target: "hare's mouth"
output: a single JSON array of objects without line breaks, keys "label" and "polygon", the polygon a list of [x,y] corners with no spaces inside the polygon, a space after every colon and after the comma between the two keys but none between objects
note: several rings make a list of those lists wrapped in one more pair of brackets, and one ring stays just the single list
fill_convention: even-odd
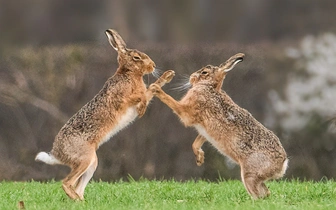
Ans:
[{"label": "hare's mouth", "polygon": [[154,65],[152,66],[147,66],[146,70],[145,70],[144,74],[155,74],[155,71],[156,69]]},{"label": "hare's mouth", "polygon": [[150,73],[152,73],[156,71],[156,67],[155,63],[153,63],[152,68]]},{"label": "hare's mouth", "polygon": [[191,84],[194,84],[195,80],[196,82],[197,77],[192,75],[189,80],[190,85]]},{"label": "hare's mouth", "polygon": [[161,70],[157,68],[153,68],[155,69],[150,73],[157,79],[161,76]]},{"label": "hare's mouth", "polygon": [[153,65],[151,70],[150,73],[153,74],[156,70],[156,69],[155,65]]}]

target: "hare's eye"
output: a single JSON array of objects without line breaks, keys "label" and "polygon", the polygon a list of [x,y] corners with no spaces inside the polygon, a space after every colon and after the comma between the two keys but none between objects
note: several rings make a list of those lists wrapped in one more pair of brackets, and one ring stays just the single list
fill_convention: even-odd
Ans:
[{"label": "hare's eye", "polygon": [[133,56],[133,60],[137,60],[135,61],[142,59],[138,56]]},{"label": "hare's eye", "polygon": [[204,71],[201,72],[202,75],[205,75],[209,72]]}]

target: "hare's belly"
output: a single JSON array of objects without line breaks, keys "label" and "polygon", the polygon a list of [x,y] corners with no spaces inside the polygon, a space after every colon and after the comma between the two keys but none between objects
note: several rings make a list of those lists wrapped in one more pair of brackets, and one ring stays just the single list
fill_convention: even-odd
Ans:
[{"label": "hare's belly", "polygon": [[206,138],[218,151],[224,155],[227,155],[223,150],[222,146],[212,137],[208,134],[204,127],[200,125],[194,125],[199,134]]},{"label": "hare's belly", "polygon": [[136,107],[135,106],[127,109],[126,111],[118,121],[114,127],[110,130],[100,142],[99,146],[100,145],[104,143],[110,139],[113,136],[128,125],[133,121],[134,121],[138,114]]}]

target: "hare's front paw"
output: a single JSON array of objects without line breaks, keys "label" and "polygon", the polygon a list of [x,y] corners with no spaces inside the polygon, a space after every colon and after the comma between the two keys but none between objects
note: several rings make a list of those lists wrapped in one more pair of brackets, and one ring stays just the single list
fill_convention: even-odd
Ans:
[{"label": "hare's front paw", "polygon": [[161,87],[157,84],[151,84],[148,89],[150,91],[154,94],[152,95],[157,95],[162,91]]},{"label": "hare's front paw", "polygon": [[165,80],[166,83],[169,83],[175,75],[175,72],[173,70],[169,70],[165,72],[164,72],[162,76],[160,77],[164,80]]},{"label": "hare's front paw", "polygon": [[146,107],[147,109],[146,103],[140,103],[142,102],[138,103],[137,108],[138,116],[139,118],[143,116],[146,110]]},{"label": "hare's front paw", "polygon": [[201,166],[204,162],[204,154],[203,150],[199,149],[201,150],[198,150],[197,154],[195,156],[196,158],[196,162],[197,166]]}]

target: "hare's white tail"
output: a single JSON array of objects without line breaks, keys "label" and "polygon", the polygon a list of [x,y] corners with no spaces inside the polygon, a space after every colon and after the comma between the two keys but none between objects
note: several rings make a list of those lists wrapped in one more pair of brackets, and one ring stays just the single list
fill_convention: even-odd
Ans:
[{"label": "hare's white tail", "polygon": [[39,152],[35,158],[35,161],[38,161],[43,162],[50,165],[60,164],[62,163],[58,160],[51,154],[44,152]]},{"label": "hare's white tail", "polygon": [[288,161],[290,160],[286,159],[283,164],[282,171],[281,170],[282,175],[282,177],[285,173],[288,167]]},{"label": "hare's white tail", "polygon": [[282,170],[277,174],[272,178],[278,179],[283,177],[288,167],[288,163],[289,159],[286,159],[283,164],[282,166]]}]

